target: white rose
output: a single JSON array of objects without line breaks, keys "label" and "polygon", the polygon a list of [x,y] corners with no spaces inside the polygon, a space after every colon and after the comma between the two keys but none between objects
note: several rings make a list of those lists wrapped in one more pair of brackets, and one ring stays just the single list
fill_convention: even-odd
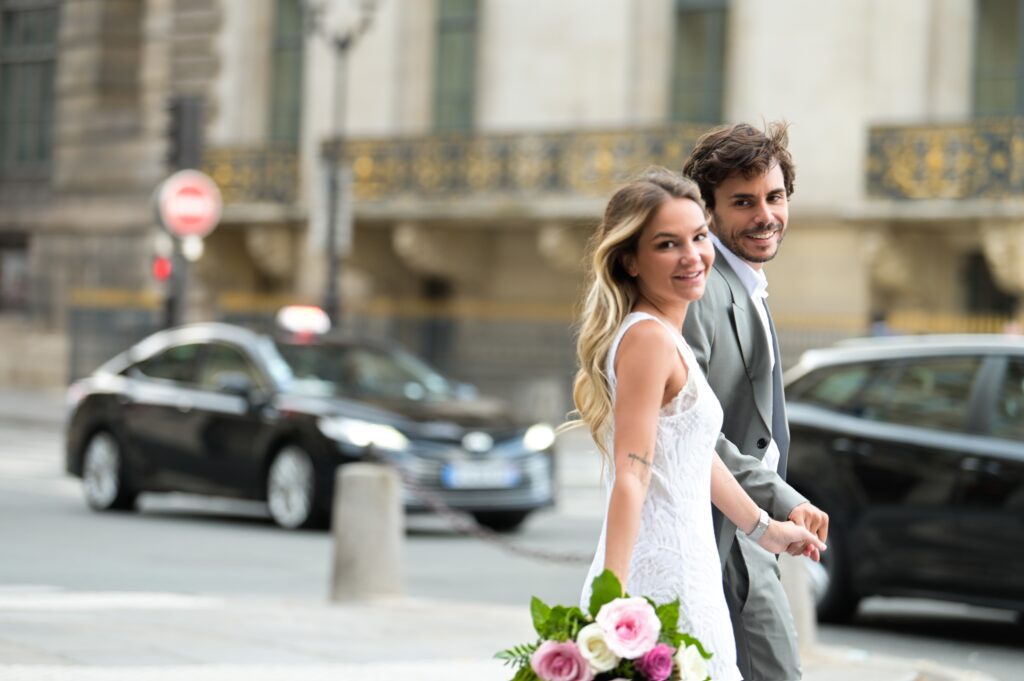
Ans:
[{"label": "white rose", "polygon": [[708,677],[707,663],[695,645],[689,645],[684,648],[680,648],[677,652],[675,658],[679,668],[680,676],[680,681],[705,681]]},{"label": "white rose", "polygon": [[581,653],[593,670],[598,673],[611,670],[621,661],[607,646],[602,628],[595,622],[582,628],[577,635],[576,642]]}]

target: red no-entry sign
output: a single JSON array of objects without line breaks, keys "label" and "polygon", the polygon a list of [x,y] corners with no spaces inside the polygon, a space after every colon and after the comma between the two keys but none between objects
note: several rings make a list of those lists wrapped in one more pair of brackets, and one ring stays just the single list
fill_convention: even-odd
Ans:
[{"label": "red no-entry sign", "polygon": [[181,170],[165,180],[160,187],[157,200],[160,219],[165,228],[173,235],[182,238],[192,236],[205,237],[216,227],[220,219],[222,203],[220,191],[211,178],[205,174],[195,170]]}]

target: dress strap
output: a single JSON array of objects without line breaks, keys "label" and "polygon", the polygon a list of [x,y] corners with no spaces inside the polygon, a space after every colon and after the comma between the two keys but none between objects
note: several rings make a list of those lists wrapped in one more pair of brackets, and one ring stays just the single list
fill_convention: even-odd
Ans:
[{"label": "dress strap", "polygon": [[618,348],[627,331],[638,322],[650,319],[655,321],[663,326],[675,343],[684,361],[689,367],[690,359],[685,351],[689,350],[685,343],[679,330],[675,330],[662,320],[655,316],[645,312],[631,312],[623,320],[609,350],[606,368],[609,383],[613,390],[616,383],[616,377],[614,369],[615,359]]}]

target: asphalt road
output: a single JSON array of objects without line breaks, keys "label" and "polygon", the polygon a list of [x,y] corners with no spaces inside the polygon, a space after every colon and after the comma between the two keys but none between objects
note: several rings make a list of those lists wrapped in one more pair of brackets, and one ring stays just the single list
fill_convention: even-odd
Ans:
[{"label": "asphalt road", "polygon": [[[175,495],[143,495],[138,513],[97,514],[86,509],[77,480],[63,476],[59,433],[44,429],[0,427],[0,592],[58,588],[86,592],[141,592],[233,596],[252,594],[321,599],[327,594],[330,572],[331,538],[328,532],[284,532],[271,525],[261,504]],[[598,470],[584,459],[567,456],[562,468],[563,490],[558,509],[534,515],[511,540],[513,549],[458,534],[445,520],[429,515],[408,518],[405,549],[406,591],[410,596],[523,605],[525,609],[532,594],[555,603],[575,603],[587,564],[543,561],[521,555],[519,549],[586,554],[594,548],[600,527],[600,494],[592,484]],[[1003,681],[1024,680],[1024,628],[1014,624],[1009,613],[934,602],[875,598],[867,601],[852,625],[820,627],[820,641],[880,653],[930,659],[987,673]]]}]

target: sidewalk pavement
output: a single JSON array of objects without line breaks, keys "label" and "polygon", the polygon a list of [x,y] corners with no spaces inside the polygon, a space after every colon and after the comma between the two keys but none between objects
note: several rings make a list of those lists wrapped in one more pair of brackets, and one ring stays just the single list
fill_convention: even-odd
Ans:
[{"label": "sidewalk pavement", "polygon": [[[345,604],[266,597],[225,597],[162,593],[114,592],[86,593],[23,585],[0,586],[0,681],[179,681],[293,681],[393,681],[399,678],[420,681],[505,681],[513,675],[492,656],[497,650],[535,639],[527,608],[478,603],[425,600],[406,597]],[[805,681],[993,681],[987,675],[945,668],[929,661],[885,657],[858,650],[817,646],[804,653]],[[64,416],[61,395],[0,389],[0,424],[58,428]],[[588,469],[579,479],[591,479],[593,471]]]}]

